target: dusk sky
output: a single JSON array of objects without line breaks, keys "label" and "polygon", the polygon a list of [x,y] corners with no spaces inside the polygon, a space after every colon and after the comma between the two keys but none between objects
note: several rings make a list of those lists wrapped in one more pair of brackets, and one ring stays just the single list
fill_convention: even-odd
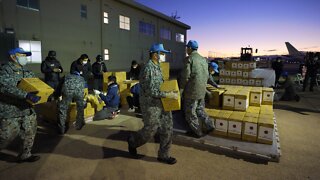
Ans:
[{"label": "dusk sky", "polygon": [[136,0],[137,2],[156,10],[166,15],[171,16],[175,11],[181,18],[178,20],[191,26],[191,30],[187,31],[187,40],[193,39],[198,41],[199,45],[199,52],[204,56],[208,56],[210,50],[216,56],[238,56],[240,52],[240,47],[245,47],[249,45],[253,48],[259,50],[259,53],[254,55],[277,54],[288,54],[285,44],[286,40],[300,51],[320,51],[320,0],[200,0],[196,1],[192,0]]}]

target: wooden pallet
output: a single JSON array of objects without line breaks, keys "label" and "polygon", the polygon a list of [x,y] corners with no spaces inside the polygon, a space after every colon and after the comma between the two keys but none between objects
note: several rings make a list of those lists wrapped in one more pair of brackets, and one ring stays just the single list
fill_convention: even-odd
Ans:
[{"label": "wooden pallet", "polygon": [[277,127],[276,119],[274,119],[274,135],[273,144],[271,145],[256,143],[238,140],[219,137],[213,136],[208,135],[200,138],[195,138],[185,135],[185,131],[180,129],[174,129],[174,136],[173,141],[176,143],[186,145],[186,144],[192,147],[197,147],[208,150],[218,151],[222,153],[222,154],[227,153],[231,153],[236,155],[257,158],[266,160],[274,162],[279,162],[281,154],[280,143],[279,135]]}]

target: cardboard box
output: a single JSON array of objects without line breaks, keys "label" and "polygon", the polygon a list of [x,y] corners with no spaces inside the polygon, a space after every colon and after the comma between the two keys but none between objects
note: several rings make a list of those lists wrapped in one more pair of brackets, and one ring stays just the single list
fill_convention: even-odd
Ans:
[{"label": "cardboard box", "polygon": [[[69,122],[73,122],[76,121],[77,111],[77,106],[75,102],[72,102],[69,107],[67,118],[68,123]],[[84,110],[84,118],[88,118],[89,117],[94,116],[95,111],[93,107],[91,106],[91,102],[90,104],[88,101],[87,106]]]},{"label": "cardboard box", "polygon": [[242,81],[242,85],[244,86],[248,86],[249,84],[249,82],[247,78],[243,78]]},{"label": "cardboard box", "polygon": [[273,142],[274,134],[274,121],[273,116],[259,116],[258,121],[258,133],[257,142],[265,144],[270,144],[270,146]]},{"label": "cardboard box", "polygon": [[[108,83],[108,77],[113,75],[113,72],[104,72],[103,75],[103,83]],[[104,91],[106,91],[105,89]]]},{"label": "cardboard box", "polygon": [[249,78],[248,81],[248,85],[251,86],[255,86],[256,82],[255,84],[255,79],[253,78]]},{"label": "cardboard box", "polygon": [[262,82],[263,82],[263,78],[255,78],[255,86],[260,87],[264,86],[263,85]]},{"label": "cardboard box", "polygon": [[227,78],[223,77],[219,77],[219,84],[226,84],[225,79]]},{"label": "cardboard box", "polygon": [[244,89],[245,90],[242,90],[238,91],[235,95],[234,106],[234,110],[242,111],[246,111],[249,106],[249,93],[250,95],[249,91]]},{"label": "cardboard box", "polygon": [[102,110],[105,105],[104,101],[100,99],[100,97],[96,95],[89,94],[87,97],[87,101],[91,103],[92,107],[96,110],[94,111],[97,112],[101,110]]},{"label": "cardboard box", "polygon": [[235,95],[237,92],[237,90],[231,89],[227,90],[225,93],[224,91],[223,98],[223,109],[228,110],[233,110],[234,108],[234,101]]},{"label": "cardboard box", "polygon": [[261,105],[260,112],[260,114],[265,115],[274,115],[273,106],[271,105]]},{"label": "cardboard box", "polygon": [[223,89],[215,89],[210,91],[212,95],[212,97],[213,98],[209,99],[209,105],[215,108],[220,108],[222,107],[223,93],[226,91]]},{"label": "cardboard box", "polygon": [[226,69],[224,74],[225,74],[226,77],[230,77],[231,75],[231,71],[228,69]]},{"label": "cardboard box", "polygon": [[268,88],[264,87],[263,89],[262,87],[262,103],[260,104],[267,105],[271,105],[273,104],[274,94],[274,90],[272,88]]},{"label": "cardboard box", "polygon": [[116,78],[117,79],[117,83],[122,83],[128,78],[126,76],[127,72],[114,72],[114,74],[113,74]]},{"label": "cardboard box", "polygon": [[247,117],[251,117],[256,118],[258,119],[260,115],[261,114],[253,113],[246,112],[245,116]]},{"label": "cardboard box", "polygon": [[238,62],[234,61],[231,63],[231,68],[235,70],[236,69],[238,68]]},{"label": "cardboard box", "polygon": [[225,69],[231,69],[232,67],[232,62],[231,61],[227,61],[226,63],[225,61]]},{"label": "cardboard box", "polygon": [[243,69],[243,62],[241,61],[239,61],[237,65],[237,69]]},{"label": "cardboard box", "polygon": [[48,101],[49,96],[53,94],[54,90],[54,89],[38,78],[22,78],[20,82],[17,87],[27,92],[32,92],[36,93],[36,95],[41,97],[41,99],[36,103],[32,103],[32,102],[28,100],[29,103],[34,105],[44,103]]},{"label": "cardboard box", "polygon": [[254,87],[250,90],[250,94],[249,105],[252,106],[259,106],[260,108],[262,97],[262,88],[260,87]]},{"label": "cardboard box", "polygon": [[220,77],[225,76],[225,69],[220,69],[219,74],[219,76],[222,76]]},{"label": "cardboard box", "polygon": [[241,78],[237,78],[237,83],[235,84],[239,85],[243,85],[243,79]]},{"label": "cardboard box", "polygon": [[225,77],[225,83],[226,85],[230,85],[231,83],[231,78],[227,77],[226,79]]},{"label": "cardboard box", "polygon": [[178,95],[178,99],[162,98],[161,99],[163,106],[165,111],[171,111],[180,110],[181,108],[181,101],[179,89],[178,85],[177,80],[167,80],[165,81],[164,81],[160,88],[161,91],[165,91],[167,92],[172,91],[176,91]]},{"label": "cardboard box", "polygon": [[249,71],[247,70],[243,70],[242,73],[242,77],[245,78],[249,78]]},{"label": "cardboard box", "polygon": [[129,89],[136,84],[140,82],[137,80],[126,80],[121,83],[126,84],[128,89]]},{"label": "cardboard box", "polygon": [[253,142],[256,142],[257,140],[258,124],[257,126],[258,121],[258,117],[245,116],[243,119],[242,137],[242,140]]},{"label": "cardboard box", "polygon": [[244,70],[248,70],[249,68],[249,62],[243,62],[243,68]]},{"label": "cardboard box", "polygon": [[237,78],[243,77],[243,73],[242,72],[244,71],[240,70],[237,70]]},{"label": "cardboard box", "polygon": [[260,111],[261,107],[251,106],[249,106],[246,112],[249,113],[261,114],[260,113]]},{"label": "cardboard box", "polygon": [[256,69],[256,62],[250,62],[249,65],[249,69]]},{"label": "cardboard box", "polygon": [[127,105],[128,103],[126,98],[128,97],[126,96],[133,96],[130,91],[131,90],[127,88],[127,89],[122,90],[120,93],[120,101],[121,105]]},{"label": "cardboard box", "polygon": [[228,137],[236,138],[241,139],[242,124],[244,116],[245,116],[245,112],[232,111],[234,112],[229,116],[228,121]]},{"label": "cardboard box", "polygon": [[89,94],[89,92],[88,88],[85,88],[84,91],[84,98],[86,99]]},{"label": "cardboard box", "polygon": [[237,83],[237,79],[235,78],[230,78],[230,84],[232,85],[236,85]]},{"label": "cardboard box", "polygon": [[234,78],[238,77],[237,76],[237,70],[231,70],[230,72],[230,76]]},{"label": "cardboard box", "polygon": [[231,115],[233,111],[224,110],[220,110],[220,112],[219,112],[215,121],[215,127],[216,127],[214,131],[213,130],[213,134],[217,135],[226,136],[227,136],[228,128],[228,119],[230,115]]},{"label": "cardboard box", "polygon": [[206,112],[208,116],[214,119],[216,119],[217,118],[219,113],[220,113],[220,110],[218,109],[211,109],[205,108],[205,112]]},{"label": "cardboard box", "polygon": [[170,74],[170,66],[169,62],[163,62],[161,63],[160,64],[160,65],[163,77],[164,80],[169,80]]}]

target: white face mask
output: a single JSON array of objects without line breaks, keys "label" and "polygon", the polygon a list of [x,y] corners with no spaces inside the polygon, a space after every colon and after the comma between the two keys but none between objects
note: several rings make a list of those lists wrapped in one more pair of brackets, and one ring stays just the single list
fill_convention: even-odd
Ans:
[{"label": "white face mask", "polygon": [[83,61],[83,65],[86,65],[87,63],[87,61]]},{"label": "white face mask", "polygon": [[165,55],[160,54],[159,57],[159,62],[165,62]]},{"label": "white face mask", "polygon": [[28,60],[26,56],[17,56],[16,58],[18,63],[22,66],[25,66],[28,62]]}]

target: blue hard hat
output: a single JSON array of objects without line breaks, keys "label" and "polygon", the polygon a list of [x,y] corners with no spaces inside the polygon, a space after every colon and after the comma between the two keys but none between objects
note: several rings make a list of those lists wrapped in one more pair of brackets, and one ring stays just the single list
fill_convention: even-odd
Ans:
[{"label": "blue hard hat", "polygon": [[284,71],[285,72],[282,72],[281,76],[286,77],[288,77],[288,72]]},{"label": "blue hard hat", "polygon": [[170,53],[170,51],[164,49],[164,48],[163,44],[153,44],[150,49],[149,52],[152,53],[157,52]]},{"label": "blue hard hat", "polygon": [[219,68],[218,64],[214,62],[210,62],[209,65],[216,73],[219,73],[218,67]]},{"label": "blue hard hat", "polygon": [[8,52],[10,56],[11,55],[15,55],[17,53],[21,54],[25,54],[27,56],[31,56],[32,53],[24,50],[25,49],[23,49],[19,47],[17,48],[12,49]]},{"label": "blue hard hat", "polygon": [[197,41],[193,40],[189,40],[189,41],[186,46],[196,50],[198,49],[198,45]]}]

